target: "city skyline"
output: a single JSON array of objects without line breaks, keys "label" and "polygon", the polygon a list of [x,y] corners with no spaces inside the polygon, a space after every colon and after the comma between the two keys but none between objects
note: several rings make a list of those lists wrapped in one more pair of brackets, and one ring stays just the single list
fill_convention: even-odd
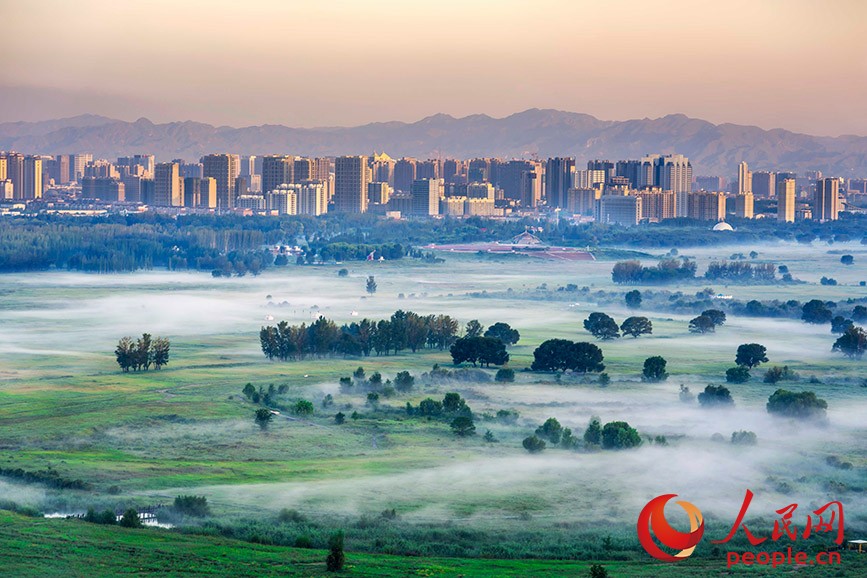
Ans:
[{"label": "city skyline", "polygon": [[[605,3],[551,1],[532,4],[524,2],[353,3],[339,1],[317,6],[261,1],[238,5],[226,2],[115,4],[97,0],[69,3],[41,0],[26,5],[2,2],[8,30],[0,96],[0,122],[50,119],[90,113],[128,120],[144,117],[160,122],[187,120],[234,126],[281,124],[300,127],[351,126],[396,120],[410,122],[439,112],[458,117],[481,113],[499,118],[531,107],[578,111],[608,120],[656,118],[677,112],[716,123],[745,124],[818,135],[867,134],[860,95],[867,89],[867,61],[851,57],[862,50],[856,26],[867,16],[867,4],[851,0],[820,4],[806,1],[730,2],[710,5],[669,0],[653,4],[625,0]],[[828,91],[838,82],[845,90]]]}]

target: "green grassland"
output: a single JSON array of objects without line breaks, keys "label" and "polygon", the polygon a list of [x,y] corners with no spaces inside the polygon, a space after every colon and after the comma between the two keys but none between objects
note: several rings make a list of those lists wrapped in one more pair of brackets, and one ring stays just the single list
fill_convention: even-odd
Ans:
[{"label": "green grassland", "polygon": [[[216,520],[227,525],[253,517],[272,520],[281,508],[295,509],[323,526],[348,527],[392,507],[400,514],[383,547],[369,531],[347,532],[347,548],[404,552],[412,549],[398,534],[424,536],[448,526],[498,536],[525,531],[521,552],[531,552],[537,535],[540,551],[557,552],[557,543],[589,535],[614,535],[617,554],[630,562],[610,563],[615,576],[649,576],[635,557],[634,520],[643,502],[665,491],[689,496],[708,514],[709,530],[725,533],[747,487],[762,495],[765,514],[795,500],[807,505],[841,498],[847,505],[847,527],[867,531],[864,472],[867,467],[865,364],[832,354],[830,332],[792,320],[731,318],[715,335],[693,336],[686,331],[689,317],[644,310],[655,326],[653,336],[600,343],[612,382],[604,388],[593,378],[524,372],[538,343],[553,337],[592,341],[580,324],[596,304],[527,299],[525,293],[544,283],[551,289],[569,283],[612,291],[610,261],[562,264],[533,259],[446,255],[446,264],[379,263],[276,269],[254,278],[214,279],[202,274],[157,272],[106,276],[53,273],[0,276],[0,468],[53,469],[66,479],[80,479],[92,485],[91,491],[59,490],[0,477],[0,493],[21,505],[62,512],[80,511],[89,506],[122,507],[167,503],[183,492],[207,496]],[[510,350],[516,383],[423,383],[419,376],[435,364],[450,365],[448,352],[434,351],[359,359],[313,359],[283,363],[266,361],[258,347],[258,331],[268,315],[297,324],[322,314],[342,324],[363,317],[382,318],[399,308],[424,313],[447,313],[465,322],[476,317],[485,325],[504,320],[521,331],[521,342]],[[763,405],[775,387],[762,383],[759,369],[749,383],[731,386],[736,409],[713,413],[678,401],[680,383],[697,393],[709,383],[722,384],[738,344],[755,341],[767,345],[771,364],[788,364],[804,378],[780,387],[814,390],[829,403],[829,426],[814,427],[768,417]],[[282,567],[283,575],[317,575],[319,566],[279,567],[281,557],[321,566],[322,553],[208,539],[150,530],[138,534],[63,521],[45,522],[14,517],[16,531],[55,540],[72,531],[87,545],[77,563],[86,568],[104,531],[134,549],[144,540],[195,552],[204,566],[189,573],[221,573],[206,561],[223,548],[239,576],[247,554],[258,576]],[[829,252],[845,248],[780,245],[759,249],[760,258],[784,264],[808,285],[714,287],[739,299],[841,299],[867,296],[857,281],[867,276],[864,246],[845,246],[857,265],[846,268]],[[548,417],[556,417],[580,436],[592,414],[606,421],[625,419],[648,436],[665,435],[670,443],[618,454],[570,452],[556,449],[528,457],[520,442]],[[511,562],[497,568],[478,560],[407,560],[359,553],[355,572],[364,575],[418,575],[429,561],[434,575],[571,575],[587,572],[584,564]],[[119,337],[145,331],[172,339],[172,360],[163,370],[124,374],[117,369],[112,352]],[[300,398],[313,400],[316,410],[310,418],[278,417],[265,432],[253,423],[254,406],[240,394],[246,382],[289,386],[284,403]],[[476,436],[455,439],[447,423],[408,417],[402,406],[457,390],[478,415]],[[413,391],[382,399],[378,411],[366,405],[364,391],[341,392],[337,381],[360,365],[389,377],[406,369],[419,378]],[[667,382],[651,385],[640,381],[641,362],[650,355],[664,355],[671,376]],[[741,428],[757,431],[759,446],[745,449],[709,441],[714,432],[727,436]],[[729,247],[691,251],[702,266],[735,251]],[[510,426],[482,416],[514,408],[522,417]],[[848,472],[826,467],[829,454],[854,465]],[[364,294],[364,278],[375,274],[379,288],[373,297]],[[361,417],[337,426],[332,417],[338,410]],[[605,307],[619,321],[629,314],[625,308]],[[838,278],[839,286],[819,286],[821,275]],[[142,564],[159,565],[159,557],[141,553]],[[500,441],[487,444],[480,438],[487,429]],[[335,404],[325,410],[320,401],[332,393]],[[349,278],[336,277],[342,266],[350,268]],[[15,542],[5,533],[0,549]],[[693,293],[704,284],[679,287]],[[470,296],[487,291],[498,297]],[[515,297],[499,295],[510,287]]]},{"label": "green grassland", "polygon": [[[73,520],[38,520],[0,511],[0,543],[3,547],[3,575],[21,578],[53,576],[91,577],[138,576],[152,574],[163,576],[303,577],[335,575],[326,571],[324,561],[327,552],[320,550],[276,547],[211,537],[183,535],[177,533],[145,529],[137,530],[92,525]],[[591,563],[550,560],[499,560],[407,557],[349,553],[345,570],[336,575],[369,577],[410,576],[453,578],[588,576]],[[773,576],[789,568],[737,567],[726,571],[723,560],[688,560],[677,564],[622,562],[602,562],[611,577],[662,577]],[[867,572],[867,555],[843,551],[841,566],[800,567],[797,574],[807,576],[857,576]]]}]

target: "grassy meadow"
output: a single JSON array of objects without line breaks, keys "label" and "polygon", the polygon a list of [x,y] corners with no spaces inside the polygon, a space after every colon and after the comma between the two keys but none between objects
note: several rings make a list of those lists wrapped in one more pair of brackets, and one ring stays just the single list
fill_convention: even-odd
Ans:
[{"label": "grassy meadow", "polygon": [[[832,353],[829,327],[808,325],[798,320],[733,317],[713,335],[691,335],[686,328],[691,316],[641,309],[653,322],[654,335],[600,343],[611,382],[602,388],[596,377],[529,373],[534,348],[551,337],[594,342],[581,323],[591,311],[603,310],[620,321],[633,313],[622,304],[597,306],[592,297],[545,299],[535,288],[574,285],[599,290],[627,292],[611,283],[611,261],[564,263],[525,258],[446,254],[445,263],[385,262],[271,269],[257,277],[218,279],[199,273],[146,272],[113,276],[57,272],[0,276],[0,469],[55,470],[62,478],[88,482],[90,490],[61,490],[0,476],[0,499],[46,512],[75,513],[92,506],[116,508],[170,503],[179,493],[207,496],[215,522],[225,525],[274,520],[282,509],[294,510],[312,524],[287,527],[285,536],[308,533],[318,548],[328,528],[345,528],[351,557],[349,573],[361,576],[558,576],[586,574],[590,560],[603,560],[613,576],[718,576],[724,571],[724,557],[705,542],[684,566],[649,566],[633,530],[639,510],[653,496],[673,492],[700,507],[707,520],[707,535],[715,539],[726,535],[748,487],[756,494],[748,520],[769,534],[775,510],[797,501],[800,525],[807,512],[833,499],[846,506],[847,539],[867,538],[867,387],[867,364]],[[179,560],[175,575],[324,575],[323,552],[231,541],[198,520],[184,520],[210,537],[161,530],[128,531],[63,520],[38,520],[0,513],[0,552],[15,576],[48,575],[67,564],[71,575],[114,576],[105,559],[115,550],[135,552],[135,574],[159,568],[166,559]],[[515,383],[471,382],[424,383],[420,376],[435,364],[452,367],[447,350],[363,358],[268,362],[259,349],[259,328],[283,319],[296,324],[323,315],[339,323],[388,317],[396,309],[448,314],[462,321],[507,322],[522,333],[510,351]],[[697,283],[676,287],[689,295],[708,285],[737,299],[845,299],[867,297],[867,246],[814,244],[681,250],[697,260],[701,274],[709,261],[756,249],[759,260],[783,264],[805,284],[730,286]],[[576,452],[554,448],[529,456],[520,442],[551,416],[581,436],[591,416],[628,422],[646,436],[665,436],[669,445],[651,444],[625,452]],[[697,394],[708,384],[723,384],[739,343],[766,344],[771,365],[787,365],[801,375],[801,381],[766,385],[759,367],[748,384],[729,384],[736,407],[715,412],[678,399],[681,383]],[[171,339],[171,363],[159,371],[121,373],[112,354],[119,337],[146,332]],[[404,405],[458,391],[476,413],[476,436],[456,438],[446,422],[406,416]],[[283,400],[310,399],[316,408],[312,417],[278,416],[264,432],[252,420],[256,407],[240,394],[245,384],[289,386]],[[775,388],[814,391],[829,404],[827,425],[812,425],[768,416],[764,405]],[[359,366],[388,378],[405,369],[417,377],[413,391],[381,399],[378,410],[366,405],[366,393],[341,391],[338,380]],[[645,357],[665,356],[670,378],[650,385],[639,378]],[[746,448],[727,443],[733,431],[755,431],[759,444]],[[446,554],[488,558],[432,558],[415,540],[434,551],[439,538]],[[515,425],[487,418],[503,408],[520,412]],[[379,290],[370,297],[364,291],[366,276],[375,275]],[[846,571],[863,566],[867,556],[845,558]],[[810,567],[808,575],[859,575]],[[577,562],[490,559],[515,558],[575,558]],[[828,465],[829,455],[853,465],[848,471]],[[854,267],[839,264],[842,251],[856,256]],[[762,568],[740,569],[734,573],[763,577]],[[391,523],[378,516],[391,508],[398,516]],[[835,277],[838,286],[819,285],[821,276]],[[337,410],[348,416],[341,426],[332,419]],[[68,539],[80,545],[73,551],[59,545]],[[323,409],[322,400],[330,393],[335,405]],[[387,556],[415,551],[420,558]],[[482,440],[489,429],[498,442]],[[24,542],[39,546],[25,554]]]}]

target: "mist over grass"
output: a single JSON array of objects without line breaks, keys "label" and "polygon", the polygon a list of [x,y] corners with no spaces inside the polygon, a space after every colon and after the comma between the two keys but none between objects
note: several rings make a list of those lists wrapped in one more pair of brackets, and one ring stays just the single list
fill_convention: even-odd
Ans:
[{"label": "mist over grass", "polygon": [[[6,357],[0,372],[0,467],[52,468],[96,484],[95,496],[0,481],[0,494],[26,505],[59,501],[84,507],[116,484],[122,491],[117,499],[149,504],[185,494],[207,495],[217,518],[277,512],[288,507],[322,519],[344,520],[395,508],[407,523],[449,522],[485,529],[520,525],[546,529],[559,522],[630,526],[647,500],[662,493],[677,493],[714,519],[713,532],[726,532],[719,520],[731,522],[748,487],[757,494],[750,512],[763,517],[791,502],[814,507],[833,499],[843,500],[853,528],[867,528],[867,472],[865,365],[832,353],[830,328],[788,319],[732,317],[713,334],[699,336],[688,333],[689,315],[595,305],[591,295],[573,301],[517,298],[545,283],[550,290],[569,284],[625,293],[631,288],[611,285],[611,261],[557,263],[540,260],[446,255],[446,264],[364,263],[268,270],[259,277],[215,279],[206,274],[153,272],[104,276],[57,272],[0,276],[0,346]],[[522,333],[520,343],[510,348],[515,384],[452,382],[427,386],[418,378],[435,363],[450,365],[449,352],[429,351],[380,357],[269,362],[258,347],[259,327],[281,320],[299,324],[323,315],[339,323],[387,317],[397,309],[449,314],[462,321],[507,322]],[[803,285],[729,286],[699,283],[669,288],[691,294],[708,285],[737,299],[841,299],[867,297],[858,280],[867,277],[867,248],[856,244],[816,244],[812,246],[785,244],[684,250],[681,254],[698,257],[700,274],[709,261],[756,249],[758,260],[786,264]],[[621,322],[627,315],[645,315],[653,321],[654,335],[600,342],[611,384],[601,388],[593,375],[584,378],[525,372],[537,344],[552,337],[596,342],[581,326],[588,313],[603,309]],[[592,415],[607,421],[627,421],[646,436],[665,436],[670,444],[619,452],[572,452],[550,447],[540,455],[527,455],[520,442],[551,416],[580,436]],[[402,406],[452,391],[461,393],[478,416],[510,408],[521,413],[516,426],[477,418],[477,436],[456,439],[446,423],[406,417]],[[678,400],[679,384],[698,394],[708,384],[722,385],[740,343],[766,344],[770,363],[753,370],[749,383],[730,386],[735,408],[710,411]],[[164,369],[143,374],[120,374],[112,353],[119,337],[144,332],[171,338],[172,358]],[[240,395],[244,384],[289,386],[283,402],[307,398],[316,405],[312,418],[280,417],[264,433],[253,422],[254,405]],[[827,425],[811,425],[769,416],[764,405],[776,388],[814,391],[829,402]],[[413,391],[381,399],[379,415],[367,405],[365,391],[342,391],[337,381],[360,366],[389,378],[406,369],[418,377]],[[667,358],[670,378],[661,384],[640,380],[642,361],[653,354]],[[763,372],[772,365],[788,365],[802,376],[798,382],[762,383]],[[730,435],[741,430],[756,432],[756,447],[732,446]],[[332,417],[337,411],[362,415],[338,427]],[[846,472],[825,462],[830,454],[853,464]],[[366,275],[375,275],[379,290],[370,297],[364,290]],[[840,265],[837,250],[856,256],[854,266]],[[820,276],[836,277],[841,286],[819,286]],[[480,437],[489,428],[499,441],[488,445]],[[320,407],[326,393],[335,397],[332,408]],[[351,270],[348,277],[336,276],[342,266]],[[470,296],[488,291],[497,297]]]}]

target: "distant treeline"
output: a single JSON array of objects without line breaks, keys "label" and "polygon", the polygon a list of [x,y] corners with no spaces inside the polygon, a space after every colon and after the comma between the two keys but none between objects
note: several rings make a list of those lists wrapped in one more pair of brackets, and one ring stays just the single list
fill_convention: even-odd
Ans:
[{"label": "distant treeline", "polygon": [[200,215],[175,216],[147,214],[77,217],[58,215],[0,218],[0,272],[47,270],[53,268],[107,273],[159,268],[212,271],[221,275],[256,273],[269,266],[290,264],[286,255],[278,255],[276,264],[271,252],[262,250],[263,245],[301,245],[304,253],[294,261],[304,263],[364,259],[373,251],[375,258],[397,259],[406,256],[432,258],[412,248],[431,243],[462,243],[478,241],[506,240],[530,228],[546,243],[570,246],[686,247],[742,243],[765,243],[771,240],[810,242],[817,240],[836,242],[858,240],[867,243],[867,216],[844,213],[839,220],[823,224],[808,220],[785,225],[769,219],[733,220],[736,232],[713,232],[705,221],[678,219],[632,227],[594,223],[572,224],[565,220],[555,223],[534,219],[507,221],[475,217],[464,219],[396,220],[370,215],[347,215],[256,217]]},{"label": "distant treeline", "polygon": [[311,324],[290,325],[284,320],[273,326],[261,327],[260,342],[263,353],[270,359],[288,360],[316,356],[344,355],[349,356],[369,356],[373,351],[378,355],[387,355],[409,349],[414,352],[424,348],[446,349],[456,341],[459,328],[459,321],[447,315],[419,315],[413,312],[398,310],[389,319],[377,320],[366,319],[341,326],[321,316]]},{"label": "distant treeline", "polygon": [[60,473],[50,467],[46,468],[48,469],[33,472],[24,470],[20,468],[0,468],[0,476],[8,477],[24,483],[39,483],[54,488],[63,489],[90,490],[92,485],[79,479],[68,479],[61,476]]}]

